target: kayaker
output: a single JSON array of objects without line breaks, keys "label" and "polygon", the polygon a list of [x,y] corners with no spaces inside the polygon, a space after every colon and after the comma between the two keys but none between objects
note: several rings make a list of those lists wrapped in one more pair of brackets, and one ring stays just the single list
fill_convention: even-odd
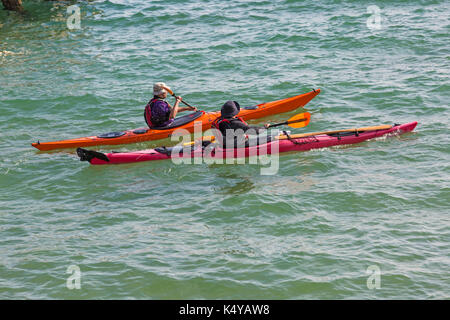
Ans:
[{"label": "kayaker", "polygon": [[243,119],[237,116],[240,110],[240,106],[238,102],[234,101],[228,101],[221,107],[221,116],[213,122],[212,127],[219,130],[222,137],[222,142],[224,147],[231,145],[235,145],[232,147],[242,146],[242,147],[246,145],[248,141],[248,133],[255,134],[259,134],[268,128],[269,124],[265,124],[264,127],[253,126],[249,126]]},{"label": "kayaker", "polygon": [[164,127],[170,125],[174,120],[178,112],[189,110],[197,111],[196,107],[191,108],[189,107],[179,107],[179,104],[183,99],[179,96],[176,97],[176,101],[174,106],[171,106],[166,100],[168,93],[164,88],[169,88],[166,84],[162,82],[154,83],[153,90],[153,94],[154,96],[145,107],[144,117],[146,122],[149,127]]}]

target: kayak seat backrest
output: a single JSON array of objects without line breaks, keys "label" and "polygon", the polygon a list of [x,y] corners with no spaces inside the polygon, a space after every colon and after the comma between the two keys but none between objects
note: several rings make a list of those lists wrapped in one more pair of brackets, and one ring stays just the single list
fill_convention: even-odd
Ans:
[{"label": "kayak seat backrest", "polygon": [[196,111],[196,112],[183,116],[174,119],[174,120],[170,125],[162,127],[153,127],[150,129],[157,130],[163,130],[175,128],[183,125],[193,121],[197,119],[203,115],[203,111]]}]

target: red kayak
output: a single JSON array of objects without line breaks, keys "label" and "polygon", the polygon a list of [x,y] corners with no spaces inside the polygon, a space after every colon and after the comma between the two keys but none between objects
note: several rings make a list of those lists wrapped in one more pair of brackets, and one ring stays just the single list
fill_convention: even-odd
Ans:
[{"label": "red kayak", "polygon": [[412,122],[404,124],[386,125],[368,127],[311,133],[288,135],[282,135],[274,138],[268,143],[251,145],[245,148],[227,149],[223,149],[213,143],[198,143],[192,146],[187,146],[163,147],[152,149],[130,152],[120,152],[104,153],[78,148],[77,153],[81,161],[89,161],[92,165],[111,164],[118,164],[181,158],[195,158],[200,157],[213,159],[236,158],[279,153],[297,151],[307,151],[313,149],[323,148],[340,145],[356,144],[371,139],[391,134],[401,134],[407,132],[413,131],[418,122]]}]

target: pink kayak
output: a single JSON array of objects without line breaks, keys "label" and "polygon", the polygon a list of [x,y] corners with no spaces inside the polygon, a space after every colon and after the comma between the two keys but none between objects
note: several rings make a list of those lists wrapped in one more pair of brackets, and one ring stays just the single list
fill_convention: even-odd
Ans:
[{"label": "pink kayak", "polygon": [[371,139],[390,134],[401,134],[407,132],[413,131],[417,124],[417,122],[403,124],[387,125],[331,131],[289,135],[284,135],[273,138],[271,142],[255,145],[257,144],[242,148],[228,149],[223,149],[213,143],[207,145],[204,143],[186,147],[179,146],[171,147],[161,147],[152,149],[130,152],[120,152],[104,153],[78,148],[77,153],[81,161],[89,161],[92,165],[107,164],[117,164],[169,159],[184,158],[209,158],[213,159],[236,158],[296,151],[307,151],[313,149],[323,148],[340,145],[356,144]]}]

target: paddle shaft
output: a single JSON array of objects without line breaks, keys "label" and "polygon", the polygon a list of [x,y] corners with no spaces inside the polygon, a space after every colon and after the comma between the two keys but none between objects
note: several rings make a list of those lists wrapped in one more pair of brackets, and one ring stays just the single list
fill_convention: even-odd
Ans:
[{"label": "paddle shaft", "polygon": [[291,121],[286,121],[281,123],[273,124],[269,125],[268,128],[276,127],[284,125],[288,125],[293,123],[297,123],[307,121],[307,119],[301,119],[297,120]]},{"label": "paddle shaft", "polygon": [[[191,108],[193,109],[195,108],[183,100],[181,100],[182,103]],[[174,94],[171,95],[176,98],[178,97]]]},{"label": "paddle shaft", "polygon": [[[177,97],[174,92],[170,89],[166,87],[164,87],[165,90],[174,97],[177,98]],[[181,100],[182,103],[191,108],[193,109],[195,108],[183,100]]]},{"label": "paddle shaft", "polygon": [[[392,125],[381,125],[379,126],[365,127],[359,128],[345,129],[332,131],[312,132],[313,133],[298,134],[290,135],[290,138],[294,139],[297,138],[307,137],[311,136],[327,134],[331,134],[345,132],[360,132],[367,131],[382,130],[389,129],[393,127]],[[285,135],[280,135],[282,136],[275,137],[279,140],[287,139],[289,138]]]}]

